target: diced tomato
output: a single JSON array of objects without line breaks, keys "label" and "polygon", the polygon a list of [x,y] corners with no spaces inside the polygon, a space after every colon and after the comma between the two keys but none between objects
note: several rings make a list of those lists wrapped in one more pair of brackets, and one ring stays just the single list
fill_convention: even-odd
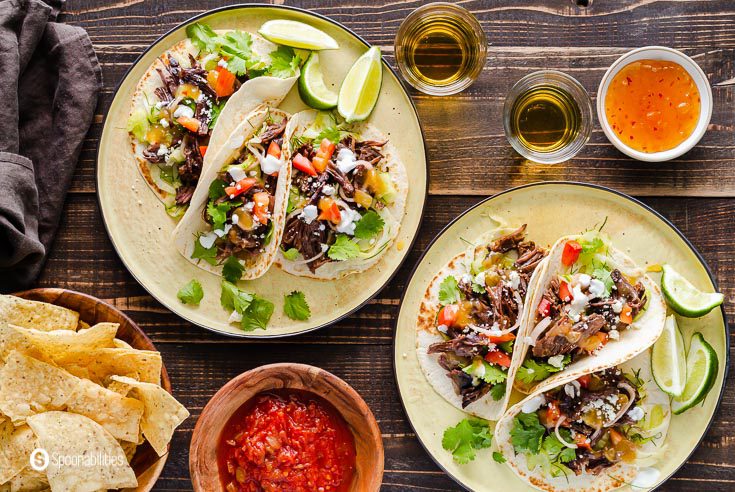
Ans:
[{"label": "diced tomato", "polygon": [[226,68],[218,65],[214,70],[210,70],[207,75],[207,82],[214,91],[218,98],[227,97],[233,94],[235,90],[234,87],[236,78],[235,75]]},{"label": "diced tomato", "polygon": [[493,343],[497,344],[513,340],[517,337],[512,333],[507,333],[499,336],[493,336],[485,335],[491,343]]},{"label": "diced tomato", "polygon": [[546,415],[548,423],[555,425],[559,419],[561,415],[559,408],[558,403],[554,401],[549,401],[547,409],[547,415]]},{"label": "diced tomato", "polygon": [[208,148],[208,146],[199,146],[199,151],[203,158],[205,156]]},{"label": "diced tomato", "polygon": [[258,192],[253,195],[253,200],[255,204],[253,208],[253,215],[257,218],[259,223],[263,224],[267,224],[269,219],[269,215],[270,195],[266,192]]},{"label": "diced tomato", "polygon": [[511,363],[511,357],[503,351],[499,350],[489,351],[485,356],[486,361],[506,368],[510,367]]},{"label": "diced tomato", "polygon": [[580,383],[580,386],[586,389],[589,385],[591,378],[592,377],[588,374],[581,376],[576,380]]},{"label": "diced tomato", "polygon": [[570,288],[568,283],[566,282],[562,282],[560,283],[559,292],[559,296],[563,301],[568,302],[572,301],[573,300],[573,296]]},{"label": "diced tomato", "polygon": [[320,173],[325,171],[333,153],[335,149],[335,146],[329,139],[325,138],[321,142],[316,155],[312,161],[314,168]]},{"label": "diced tomato", "polygon": [[235,186],[231,186],[225,187],[225,192],[231,199],[241,194],[246,192],[256,184],[257,180],[254,178],[244,178],[237,182]]},{"label": "diced tomato", "polygon": [[439,325],[443,325],[447,327],[451,327],[455,324],[459,310],[459,306],[456,304],[450,304],[443,307],[439,312],[437,321]]},{"label": "diced tomato", "polygon": [[279,159],[280,159],[281,155],[281,149],[277,142],[274,139],[269,145],[267,152],[268,155],[271,155]]},{"label": "diced tomato", "polygon": [[586,449],[591,450],[591,444],[588,439],[587,437],[586,437],[582,434],[577,434],[575,437],[575,442],[578,447],[578,448],[582,448]]},{"label": "diced tomato", "polygon": [[339,208],[337,204],[332,198],[320,198],[319,202],[318,207],[321,212],[319,216],[318,215],[318,220],[327,220],[335,224],[339,224],[341,220],[341,213]]},{"label": "diced tomato", "polygon": [[582,250],[582,247],[577,241],[571,240],[566,242],[562,254],[562,263],[566,266],[570,266],[576,262]]},{"label": "diced tomato", "polygon": [[301,154],[296,154],[292,160],[293,166],[300,171],[311,176],[317,176],[317,173],[310,160]]},{"label": "diced tomato", "polygon": [[550,312],[551,304],[546,298],[542,298],[539,304],[537,309],[539,314],[544,317],[548,316]]},{"label": "diced tomato", "polygon": [[631,306],[630,306],[626,303],[623,307],[619,316],[620,317],[620,321],[626,324],[630,325],[633,321],[632,310]]},{"label": "diced tomato", "polygon": [[190,131],[195,133],[198,132],[201,122],[197,119],[184,116],[179,116],[176,121],[185,128]]}]

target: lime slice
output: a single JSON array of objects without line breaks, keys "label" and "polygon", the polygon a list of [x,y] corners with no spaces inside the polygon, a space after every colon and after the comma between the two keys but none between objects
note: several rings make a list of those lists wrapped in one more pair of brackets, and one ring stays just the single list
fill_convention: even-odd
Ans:
[{"label": "lime slice", "polygon": [[315,50],[338,49],[339,45],[332,37],[322,31],[304,23],[290,20],[277,19],[268,21],[263,24],[258,32],[265,38],[274,43],[292,47],[310,50]]},{"label": "lime slice", "polygon": [[703,316],[716,307],[722,304],[724,297],[722,293],[707,293],[700,291],[669,265],[662,265],[663,274],[661,280],[661,288],[668,303],[673,310],[679,314],[686,317],[694,318]]},{"label": "lime slice", "polygon": [[718,370],[718,359],[715,351],[704,339],[701,333],[696,333],[692,338],[687,359],[687,380],[684,390],[681,395],[672,400],[672,412],[677,415],[682,413],[703,401],[714,384]]},{"label": "lime slice", "polygon": [[378,99],[382,82],[382,65],[380,47],[374,46],[359,58],[350,69],[343,82],[339,92],[338,105],[338,111],[347,122],[361,121],[366,119],[372,111]]},{"label": "lime slice", "polygon": [[309,106],[316,109],[324,110],[336,107],[338,98],[337,94],[326,87],[320,67],[319,57],[317,53],[313,52],[309,56],[302,68],[298,86],[300,95],[303,101]]},{"label": "lime slice", "polygon": [[680,396],[684,390],[686,382],[686,353],[683,338],[676,322],[675,316],[671,315],[666,320],[662,334],[653,346],[651,357],[653,376],[656,383],[663,391],[672,396]]}]

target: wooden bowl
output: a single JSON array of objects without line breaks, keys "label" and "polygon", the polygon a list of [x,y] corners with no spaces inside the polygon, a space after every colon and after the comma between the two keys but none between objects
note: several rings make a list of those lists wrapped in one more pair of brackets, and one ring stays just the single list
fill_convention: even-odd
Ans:
[{"label": "wooden bowl", "polygon": [[[128,343],[135,349],[156,351],[155,347],[151,341],[137,325],[121,311],[99,299],[83,293],[59,288],[39,288],[12,294],[18,297],[36,301],[40,301],[64,307],[79,312],[81,320],[91,325],[102,322],[120,323],[116,337]],[[159,457],[147,441],[142,445],[138,447],[131,463],[138,480],[138,487],[134,489],[128,489],[138,492],[147,492],[152,490],[165,464],[168,454]],[[161,386],[171,394],[171,385],[165,366],[162,365],[161,378]]]},{"label": "wooden bowl", "polygon": [[219,476],[216,452],[221,432],[232,414],[246,402],[259,393],[273,389],[288,388],[310,391],[327,400],[339,411],[353,433],[356,449],[356,470],[350,491],[363,492],[378,491],[381,485],[384,466],[384,451],[380,430],[370,409],[356,391],[341,379],[322,369],[308,365],[292,363],[278,363],[259,367],[241,374],[230,381],[218,391],[205,407],[195,427],[191,443],[189,463],[191,478],[195,491],[212,492],[223,490]]}]

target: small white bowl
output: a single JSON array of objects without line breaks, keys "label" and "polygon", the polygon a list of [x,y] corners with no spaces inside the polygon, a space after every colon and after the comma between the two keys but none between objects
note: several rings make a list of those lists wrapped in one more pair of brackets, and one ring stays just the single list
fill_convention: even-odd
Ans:
[{"label": "small white bowl", "polygon": [[[680,156],[693,148],[703,136],[707,129],[711,118],[713,97],[710,85],[706,75],[698,64],[688,56],[676,50],[667,47],[655,46],[649,46],[633,50],[618,58],[610,67],[602,78],[597,95],[597,112],[600,123],[605,134],[609,140],[618,150],[635,159],[648,162],[660,162],[670,160]],[[645,59],[672,61],[679,64],[687,71],[697,85],[701,98],[699,120],[691,135],[677,146],[669,150],[652,153],[641,152],[631,148],[621,141],[611,127],[606,117],[604,103],[610,83],[616,74],[624,67],[633,62]]]}]

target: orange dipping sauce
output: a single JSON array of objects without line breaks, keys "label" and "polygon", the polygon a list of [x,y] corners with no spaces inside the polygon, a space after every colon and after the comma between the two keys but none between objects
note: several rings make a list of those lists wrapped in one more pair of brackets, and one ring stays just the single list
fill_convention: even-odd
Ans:
[{"label": "orange dipping sauce", "polygon": [[632,149],[647,153],[661,152],[675,148],[692,134],[699,120],[701,103],[700,94],[695,82],[686,70],[678,63],[662,60],[640,60],[631,63],[621,69],[612,80],[608,88],[605,100],[605,112],[608,123],[621,141]]}]

